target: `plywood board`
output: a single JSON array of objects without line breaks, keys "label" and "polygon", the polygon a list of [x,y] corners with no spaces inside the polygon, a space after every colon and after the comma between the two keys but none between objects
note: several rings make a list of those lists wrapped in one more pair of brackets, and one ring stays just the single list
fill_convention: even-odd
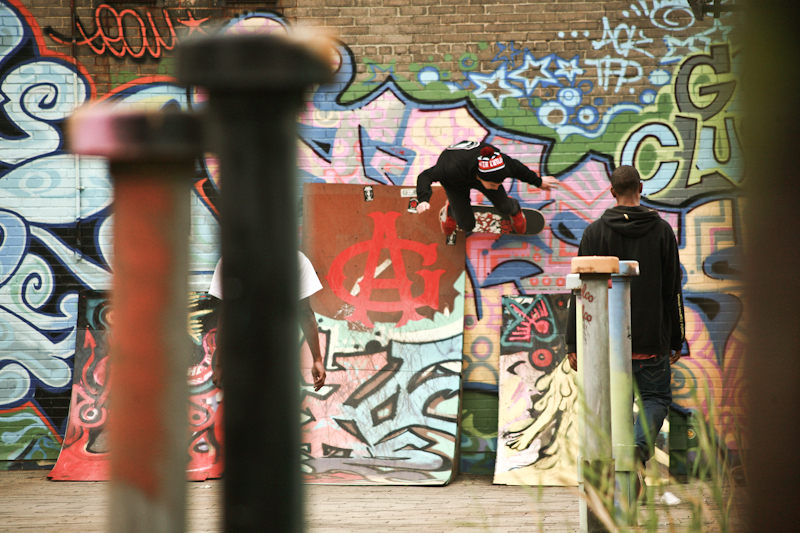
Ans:
[{"label": "plywood board", "polygon": [[569,294],[544,293],[533,296],[503,297],[503,326],[501,341],[497,458],[495,469],[494,482],[498,484],[521,485],[577,485],[576,457],[578,448],[577,418],[576,413],[578,395],[573,373],[569,367],[564,340]]},{"label": "plywood board", "polygon": [[[108,447],[106,425],[109,394],[113,388],[112,369],[109,363],[107,344],[113,319],[109,295],[95,291],[83,291],[80,297],[75,361],[71,403],[66,434],[58,460],[48,477],[59,481],[101,481],[109,479]],[[188,361],[187,375],[189,391],[186,450],[187,464],[187,479],[197,481],[221,477],[223,470],[221,447],[222,435],[220,420],[222,414],[220,405],[221,393],[212,383],[212,359],[215,351],[216,325],[217,317],[214,306],[215,299],[204,293],[191,293],[189,301],[189,334],[194,342]]]},{"label": "plywood board", "polygon": [[[457,445],[463,342],[464,272],[465,259],[463,233],[454,245],[447,245],[438,224],[438,210],[445,202],[443,190],[436,188],[431,203],[435,208],[423,214],[412,213],[416,201],[414,188],[371,185],[309,184],[304,187],[303,252],[310,258],[325,288],[312,297],[312,306],[317,315],[328,376],[327,384],[315,393],[307,376],[303,396],[303,422],[304,470],[307,482],[354,484],[445,484],[453,477]],[[306,352],[301,360],[305,375],[310,375],[310,355]]]}]

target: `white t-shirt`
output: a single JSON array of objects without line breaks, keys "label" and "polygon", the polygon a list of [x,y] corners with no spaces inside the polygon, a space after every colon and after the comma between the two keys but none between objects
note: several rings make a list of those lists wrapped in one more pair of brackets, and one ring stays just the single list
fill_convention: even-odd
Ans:
[{"label": "white t-shirt", "polygon": [[[299,275],[299,299],[302,300],[311,296],[323,288],[309,259],[303,253],[298,251]],[[221,260],[217,264],[213,274],[208,294],[222,300]]]}]

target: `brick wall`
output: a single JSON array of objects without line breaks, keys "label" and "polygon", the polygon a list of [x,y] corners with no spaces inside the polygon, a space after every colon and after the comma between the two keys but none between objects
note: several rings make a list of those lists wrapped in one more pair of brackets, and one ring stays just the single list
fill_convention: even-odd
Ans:
[{"label": "brick wall", "polygon": [[[639,63],[646,68],[655,68],[658,64],[658,57],[667,54],[667,44],[657,39],[641,38],[635,28],[620,29],[611,22],[605,25],[603,16],[612,21],[631,18],[622,14],[634,15],[628,26],[641,26],[641,18],[631,11],[630,2],[581,2],[559,1],[546,2],[488,1],[463,2],[456,0],[431,1],[399,0],[395,2],[358,2],[352,1],[330,2],[298,2],[282,11],[287,18],[329,30],[347,44],[357,58],[365,58],[382,65],[395,65],[397,74],[407,76],[419,65],[434,64],[443,71],[459,71],[459,59],[465,54],[474,55],[476,72],[491,72],[499,49],[490,45],[497,42],[522,44],[537,56],[554,53],[569,57],[578,56],[582,61],[600,59],[607,55],[606,46],[594,48],[589,41],[618,34],[622,42],[616,46],[636,49],[638,41],[647,41],[638,46],[647,52],[641,55]],[[669,23],[678,26],[693,22],[692,15],[685,10],[678,10],[670,15]],[[608,95],[606,105],[624,101],[625,95]],[[359,79],[369,73],[365,64],[358,64]],[[540,97],[548,91],[545,87],[533,93]]]},{"label": "brick wall", "polygon": [[[465,381],[489,390],[497,386],[501,295],[560,290],[584,227],[614,203],[607,188],[610,171],[620,164],[636,164],[645,179],[646,202],[673,225],[679,238],[688,321],[688,356],[673,370],[676,400],[705,411],[713,404],[725,443],[734,447],[734,418],[740,406],[742,336],[737,257],[741,249],[740,186],[744,178],[738,135],[737,42],[730,15],[697,22],[683,3],[657,1],[617,2],[410,0],[280,0],[275,3],[183,1],[109,3],[75,0],[77,42],[73,47],[70,3],[64,0],[0,0],[0,23],[16,35],[0,54],[0,89],[7,98],[0,120],[0,206],[5,228],[17,228],[16,240],[3,240],[0,318],[16,339],[0,349],[0,435],[25,428],[16,444],[0,444],[0,460],[51,459],[57,454],[69,400],[78,290],[107,288],[112,226],[110,187],[102,162],[83,159],[79,165],[81,207],[78,211],[74,160],[63,152],[62,121],[77,101],[105,99],[122,106],[177,104],[184,108],[201,105],[201,98],[172,84],[175,45],[191,37],[213,32],[284,31],[302,23],[324,28],[336,38],[339,70],[336,83],[318,90],[303,117],[299,148],[302,180],[336,183],[381,183],[410,186],[445,146],[465,138],[489,140],[539,173],[557,176],[563,187],[553,194],[514,185],[509,194],[544,213],[548,227],[532,238],[471,237],[467,248],[468,300],[465,304]],[[204,290],[217,257],[216,165],[209,157],[198,176],[193,204],[192,289]]]}]

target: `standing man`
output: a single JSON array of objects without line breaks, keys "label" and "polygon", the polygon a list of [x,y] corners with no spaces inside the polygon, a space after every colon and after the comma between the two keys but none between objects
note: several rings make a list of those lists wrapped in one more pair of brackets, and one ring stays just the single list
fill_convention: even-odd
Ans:
[{"label": "standing man", "polygon": [[[640,205],[642,185],[638,171],[633,166],[620,166],[611,175],[611,192],[618,205],[605,211],[601,218],[589,225],[583,233],[578,252],[579,256],[615,256],[622,260],[635,260],[639,262],[640,275],[631,279],[631,333],[633,373],[644,412],[639,414],[635,427],[635,438],[642,467],[652,456],[655,439],[667,414],[672,398],[670,364],[679,361],[684,340],[685,330],[681,284],[682,275],[676,238],[671,226],[655,211]],[[575,351],[575,307],[573,298],[566,340],[569,362],[573,370],[577,370],[577,357]]]},{"label": "standing man", "polygon": [[[310,304],[310,296],[314,294],[323,288],[310,261],[303,253],[298,251],[299,271],[299,297],[298,320],[311,352],[313,360],[312,371],[315,391],[319,390],[325,383],[326,373],[320,350],[318,330],[315,316]],[[216,266],[208,293],[212,296],[222,300],[222,292],[221,259]],[[218,354],[212,380],[217,387],[222,388],[222,367]]]},{"label": "standing man", "polygon": [[524,234],[526,229],[526,220],[517,200],[509,197],[501,184],[507,178],[516,179],[533,185],[546,191],[558,187],[558,180],[551,176],[540,177],[519,161],[503,154],[493,146],[484,142],[462,141],[448,147],[438,158],[436,165],[422,172],[417,178],[417,197],[419,201],[416,213],[423,213],[431,207],[429,201],[432,195],[431,183],[438,182],[444,187],[448,200],[439,213],[441,227],[446,236],[450,236],[459,227],[468,233],[475,227],[475,220],[470,201],[470,190],[476,189],[489,199],[502,214],[510,217],[513,228],[519,234]]}]

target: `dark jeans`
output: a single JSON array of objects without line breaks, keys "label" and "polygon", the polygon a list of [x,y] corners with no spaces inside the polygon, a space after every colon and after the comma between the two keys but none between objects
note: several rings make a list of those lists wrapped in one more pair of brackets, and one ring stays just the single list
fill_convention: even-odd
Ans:
[{"label": "dark jeans", "polygon": [[[653,456],[655,440],[668,413],[672,397],[670,384],[671,378],[669,356],[663,355],[651,359],[641,360],[633,360],[633,374],[641,401],[639,414],[634,428],[636,445],[639,449],[639,455],[643,464]],[[645,429],[644,419],[647,423]]]},{"label": "dark jeans", "polygon": [[475,220],[471,205],[470,196],[471,188],[478,190],[491,201],[494,206],[504,215],[510,216],[517,214],[520,210],[520,206],[518,201],[508,196],[503,186],[495,190],[486,189],[481,183],[476,181],[477,184],[470,188],[455,188],[444,186],[449,203],[449,213],[456,221],[459,227],[466,232],[473,231],[475,224]]}]

